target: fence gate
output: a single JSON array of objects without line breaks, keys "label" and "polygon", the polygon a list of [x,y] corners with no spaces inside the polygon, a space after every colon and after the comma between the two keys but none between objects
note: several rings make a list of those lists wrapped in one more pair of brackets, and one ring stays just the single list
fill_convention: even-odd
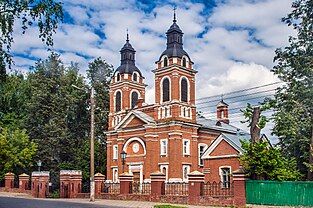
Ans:
[{"label": "fence gate", "polygon": [[246,200],[247,204],[273,205],[288,205],[297,206],[301,205],[306,206],[313,206],[313,182],[302,181],[296,182],[287,181],[283,182],[277,181],[266,181],[250,180],[246,182]]}]

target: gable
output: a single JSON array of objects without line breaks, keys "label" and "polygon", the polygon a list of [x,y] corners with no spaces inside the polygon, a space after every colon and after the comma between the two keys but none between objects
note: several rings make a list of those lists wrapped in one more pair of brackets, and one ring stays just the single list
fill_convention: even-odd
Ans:
[{"label": "gable", "polygon": [[211,156],[215,156],[230,155],[234,155],[239,154],[239,151],[237,150],[227,142],[224,140],[222,140],[209,155]]},{"label": "gable", "polygon": [[145,124],[148,124],[155,123],[154,119],[146,114],[140,111],[134,110],[133,110],[129,112],[115,128],[115,130],[119,129],[120,128],[130,127],[141,126]]},{"label": "gable", "polygon": [[123,128],[128,128],[132,127],[141,126],[145,124],[146,124],[146,123],[137,117],[133,116],[129,121],[129,122],[124,125]]},{"label": "gable", "polygon": [[206,149],[201,158],[204,159],[216,158],[225,157],[236,157],[243,152],[240,146],[238,146],[234,140],[236,140],[237,139],[230,137],[232,136],[227,137],[226,135],[222,134],[221,133],[213,142],[210,146]]}]

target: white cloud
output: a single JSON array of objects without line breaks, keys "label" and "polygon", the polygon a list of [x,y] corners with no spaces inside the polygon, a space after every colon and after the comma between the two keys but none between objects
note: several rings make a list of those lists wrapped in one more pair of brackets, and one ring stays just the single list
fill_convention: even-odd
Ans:
[{"label": "white cloud", "polygon": [[[187,1],[171,0],[167,3],[156,0],[156,7],[148,12],[141,8],[145,7],[134,0],[79,0],[73,1],[67,0],[63,2],[67,13],[71,16],[73,23],[69,22],[62,24],[54,37],[55,42],[53,50],[60,53],[64,63],[69,64],[71,60],[79,62],[84,74],[89,61],[100,56],[118,68],[120,57],[119,51],[125,42],[126,28],[129,29],[131,43],[136,51],[136,62],[146,79],[148,86],[146,93],[146,101],[150,103],[154,102],[154,76],[151,71],[155,67],[154,63],[166,47],[165,34],[172,22],[173,15],[172,4],[178,5],[177,14],[178,24],[184,33],[184,46],[191,58],[195,63],[195,68],[198,72],[197,79],[197,97],[219,94],[240,89],[272,82],[277,80],[270,71],[273,65],[274,52],[277,47],[281,47],[287,44],[288,36],[294,34],[293,30],[281,22],[281,18],[289,14],[292,0],[262,0],[258,1],[242,0],[235,0],[217,1],[217,6],[212,10],[205,8],[204,4]],[[14,34],[15,40],[13,51],[18,54],[15,58],[20,64],[16,67],[25,67],[34,63],[34,59],[44,58],[49,56],[45,46],[38,37],[38,32],[36,28],[31,28],[22,36],[17,24],[18,33]],[[32,60],[27,59],[27,54]]]}]

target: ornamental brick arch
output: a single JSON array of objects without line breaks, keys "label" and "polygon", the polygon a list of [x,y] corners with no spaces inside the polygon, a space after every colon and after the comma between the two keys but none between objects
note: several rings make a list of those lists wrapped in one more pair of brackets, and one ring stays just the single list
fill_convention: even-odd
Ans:
[{"label": "ornamental brick arch", "polygon": [[124,150],[127,154],[127,156],[145,156],[146,154],[146,147],[145,143],[141,138],[137,137],[133,137],[129,139],[128,139],[123,146],[123,152]]}]

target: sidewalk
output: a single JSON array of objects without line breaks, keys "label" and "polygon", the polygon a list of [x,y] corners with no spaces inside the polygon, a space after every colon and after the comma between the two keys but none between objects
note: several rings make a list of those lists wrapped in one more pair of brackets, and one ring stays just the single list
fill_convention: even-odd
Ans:
[{"label": "sidewalk", "polygon": [[[102,205],[116,207],[138,208],[152,208],[156,205],[164,205],[164,204],[168,205],[169,203],[148,202],[146,201],[135,201],[115,200],[110,200],[98,199],[97,198],[95,202],[90,202],[89,199],[63,199],[65,198],[59,199],[52,199],[50,198],[46,199],[38,198],[34,198],[31,196],[26,194],[20,193],[0,192],[0,196],[8,197],[25,198],[31,198],[34,200],[43,200],[56,201],[69,202],[78,203],[89,204]],[[212,205],[211,207],[205,206],[194,206],[183,204],[170,204],[173,205],[191,208],[214,208]],[[223,207],[219,207],[217,208],[221,208]]]}]

